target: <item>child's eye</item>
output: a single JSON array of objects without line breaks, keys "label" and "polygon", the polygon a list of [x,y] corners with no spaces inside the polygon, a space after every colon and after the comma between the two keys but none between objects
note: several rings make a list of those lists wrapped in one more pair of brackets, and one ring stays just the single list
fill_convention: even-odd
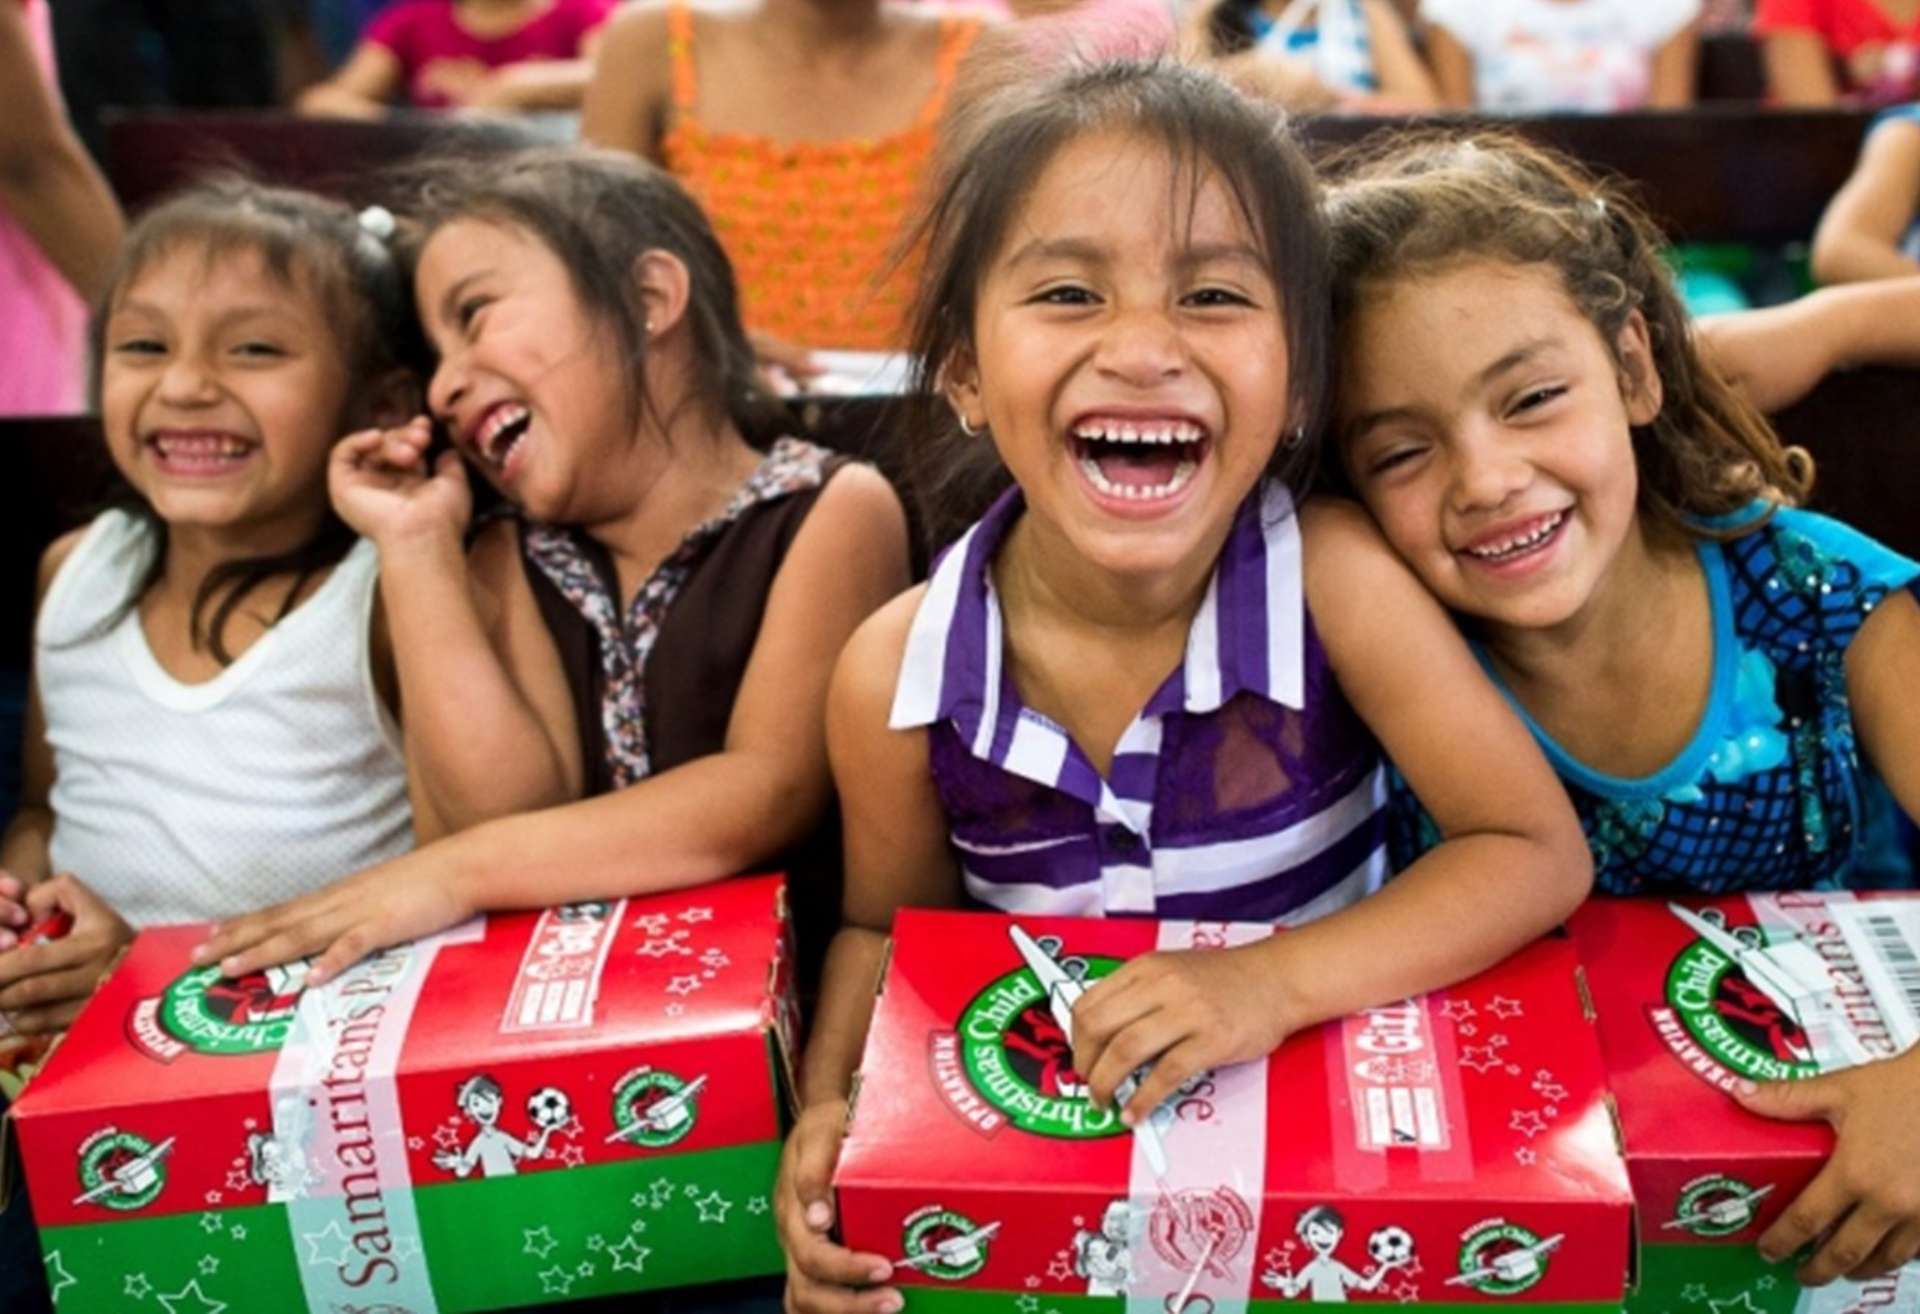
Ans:
[{"label": "child's eye", "polygon": [[460,303],[456,311],[456,323],[463,332],[469,330],[480,313],[490,302],[490,298],[479,296],[473,296]]},{"label": "child's eye", "polygon": [[1068,284],[1046,288],[1031,299],[1037,303],[1057,305],[1092,305],[1097,299],[1090,289],[1081,286]]},{"label": "child's eye", "polygon": [[1205,308],[1227,306],[1243,306],[1252,304],[1251,300],[1244,295],[1226,288],[1212,287],[1199,289],[1189,294],[1185,299],[1189,304]]},{"label": "child's eye", "polygon": [[156,355],[164,353],[165,345],[156,339],[135,337],[116,341],[111,348],[115,354],[135,355]]},{"label": "child's eye", "polygon": [[234,347],[235,354],[245,357],[260,358],[279,358],[288,354],[279,345],[271,342],[254,340],[240,343]]},{"label": "child's eye", "polygon": [[1522,394],[1513,405],[1512,412],[1518,414],[1538,409],[1565,394],[1568,390],[1565,385],[1552,385],[1529,390]]},{"label": "child's eye", "polygon": [[1408,444],[1385,449],[1367,462],[1364,468],[1367,475],[1372,476],[1384,475],[1397,468],[1404,467],[1420,455],[1422,448],[1416,445]]}]

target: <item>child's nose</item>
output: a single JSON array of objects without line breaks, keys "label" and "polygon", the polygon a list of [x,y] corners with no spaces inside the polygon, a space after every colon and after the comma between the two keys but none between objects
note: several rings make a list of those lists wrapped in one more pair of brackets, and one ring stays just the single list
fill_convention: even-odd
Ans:
[{"label": "child's nose", "polygon": [[1180,374],[1186,363],[1185,346],[1177,329],[1166,315],[1151,309],[1118,315],[1102,336],[1097,362],[1102,371],[1135,386],[1149,386]]},{"label": "child's nose", "polygon": [[1532,476],[1531,462],[1510,444],[1486,436],[1470,436],[1454,443],[1453,478],[1454,501],[1462,510],[1496,507],[1527,486]]},{"label": "child's nose", "polygon": [[219,390],[213,371],[199,355],[189,352],[179,352],[169,362],[161,381],[160,394],[165,401],[178,405],[204,404],[217,399]]},{"label": "child's nose", "polygon": [[429,382],[427,397],[429,411],[436,417],[451,423],[455,409],[467,392],[467,379],[455,357],[441,357]]}]

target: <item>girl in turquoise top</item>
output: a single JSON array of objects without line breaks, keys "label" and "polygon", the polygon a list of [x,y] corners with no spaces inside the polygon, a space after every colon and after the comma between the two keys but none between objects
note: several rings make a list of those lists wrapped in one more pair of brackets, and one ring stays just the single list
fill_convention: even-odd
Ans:
[{"label": "girl in turquoise top", "polygon": [[[1509,139],[1414,139],[1354,171],[1329,197],[1342,356],[1335,444],[1345,476],[1394,546],[1475,639],[1482,662],[1530,724],[1573,797],[1594,853],[1598,888],[1611,893],[1704,893],[1856,885],[1869,792],[1879,777],[1910,816],[1920,811],[1920,567],[1832,520],[1794,508],[1812,481],[1806,454],[1785,450],[1760,416],[1717,373],[1703,368],[1649,221],[1567,160]],[[1920,1049],[1902,1057],[1800,1083],[1751,1089],[1744,1101],[1765,1115],[1832,1120],[1840,1134],[1832,1162],[1759,1242],[1769,1259],[1822,1239],[1801,1273],[1808,1283],[1889,1272],[1920,1250]],[[1404,858],[1438,838],[1415,799],[1402,797],[1397,847]]]}]

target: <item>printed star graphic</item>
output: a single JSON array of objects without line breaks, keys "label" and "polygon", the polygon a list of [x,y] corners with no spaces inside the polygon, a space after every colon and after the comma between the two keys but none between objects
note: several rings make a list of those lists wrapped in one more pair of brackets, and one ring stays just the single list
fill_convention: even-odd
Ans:
[{"label": "printed star graphic", "polygon": [[411,1136],[407,1138],[407,1145],[410,1151],[418,1152],[424,1149],[425,1142],[424,1138],[417,1136]]},{"label": "printed star graphic", "polygon": [[1690,1303],[1698,1303],[1705,1300],[1709,1294],[1706,1285],[1697,1282],[1684,1285],[1681,1294],[1681,1298]]},{"label": "printed star graphic", "polygon": [[225,1184],[228,1189],[237,1192],[244,1191],[255,1185],[246,1169],[242,1167],[231,1170],[226,1176]]},{"label": "printed star graphic", "polygon": [[763,1195],[750,1197],[746,1203],[746,1211],[752,1215],[765,1215],[769,1210],[770,1206],[768,1198]]},{"label": "printed star graphic", "polygon": [[1023,1314],[1034,1314],[1039,1308],[1040,1303],[1037,1297],[1030,1294],[1026,1294],[1017,1298],[1016,1305]]},{"label": "printed star graphic", "polygon": [[[677,938],[654,938],[644,942],[636,951],[640,955],[652,958],[662,958],[673,955],[691,956],[691,950],[679,942]],[[676,937],[683,936],[685,932],[675,932]]]},{"label": "printed star graphic", "polygon": [[544,1224],[538,1228],[523,1229],[523,1254],[530,1254],[545,1259],[558,1244],[557,1240],[551,1235],[550,1228]]},{"label": "printed star graphic", "polygon": [[679,1017],[683,1015],[685,1011],[684,1005],[676,1002],[665,1005],[663,1009],[664,1014],[669,1017]]},{"label": "printed star graphic", "polygon": [[649,1188],[651,1195],[653,1208],[658,1209],[664,1208],[672,1198],[674,1191],[674,1185],[669,1179],[661,1178],[653,1181]]},{"label": "printed star graphic", "polygon": [[138,1299],[143,1299],[152,1292],[152,1285],[143,1272],[126,1275],[123,1284],[123,1294],[129,1298]]},{"label": "printed star graphic", "polygon": [[687,1183],[683,1189],[684,1196],[689,1199],[696,1199],[700,1193],[700,1189],[698,1185],[693,1183]]},{"label": "printed star graphic", "polygon": [[1565,1099],[1568,1093],[1565,1087],[1555,1082],[1536,1082],[1532,1088],[1549,1102],[1556,1104]]},{"label": "printed star graphic", "polygon": [[709,948],[700,955],[700,959],[704,966],[718,970],[729,966],[731,961],[728,955],[723,951],[717,948]]},{"label": "printed star graphic", "polygon": [[1766,1274],[1757,1279],[1755,1285],[1757,1290],[1772,1290],[1777,1284],[1777,1280],[1772,1274]]},{"label": "printed star graphic", "polygon": [[588,1279],[594,1275],[595,1269],[591,1261],[583,1260],[576,1266],[575,1273],[581,1279]]},{"label": "printed star graphic", "polygon": [[713,1191],[705,1198],[695,1202],[700,1222],[723,1224],[733,1203]]},{"label": "printed star graphic", "polygon": [[1516,1147],[1515,1154],[1516,1161],[1523,1166],[1534,1166],[1538,1161],[1538,1153],[1529,1146]]},{"label": "printed star graphic", "polygon": [[458,1123],[451,1120],[436,1127],[433,1133],[433,1139],[437,1147],[446,1150],[454,1150],[459,1148],[460,1140],[460,1131]]},{"label": "printed star graphic", "polygon": [[250,1117],[244,1120],[243,1125],[244,1129],[250,1131],[258,1129],[258,1123],[256,1119]]},{"label": "printed star graphic", "polygon": [[677,916],[680,921],[689,925],[712,921],[713,911],[710,906],[695,906],[685,910]]},{"label": "printed star graphic", "polygon": [[1025,1285],[1030,1289],[1037,1288],[1041,1283],[1041,1278],[1031,1275],[1025,1278]]},{"label": "printed star graphic", "polygon": [[1071,1265],[1064,1255],[1056,1255],[1049,1265],[1047,1271],[1047,1276],[1063,1281],[1073,1276]]},{"label": "printed star graphic", "polygon": [[653,1202],[646,1191],[637,1191],[630,1196],[630,1205],[636,1210],[649,1208]]},{"label": "printed star graphic", "polygon": [[[308,1266],[340,1266],[350,1261],[353,1251],[351,1240],[342,1229],[339,1222],[335,1220],[329,1223],[325,1230],[315,1233],[304,1233],[303,1237],[309,1248]],[[330,1240],[339,1247],[329,1253],[323,1253],[323,1245]]]},{"label": "printed star graphic", "polygon": [[1487,1012],[1503,1020],[1510,1020],[1524,1015],[1524,1004],[1520,1001],[1497,995],[1487,1005]]},{"label": "printed star graphic", "polygon": [[1404,1281],[1395,1285],[1392,1289],[1398,1303],[1407,1304],[1415,1302],[1419,1296],[1419,1289],[1417,1284],[1411,1281]]},{"label": "printed star graphic", "polygon": [[1482,1074],[1501,1066],[1501,1061],[1490,1046],[1467,1045],[1462,1048],[1460,1059],[1461,1066]]},{"label": "printed star graphic", "polygon": [[545,1295],[565,1295],[569,1293],[574,1280],[573,1273],[556,1266],[538,1273]]},{"label": "printed star graphic", "polygon": [[632,1234],[637,1235],[645,1232],[647,1227],[645,1220],[636,1218],[630,1223],[629,1232]]},{"label": "printed star graphic", "polygon": [[578,1144],[569,1144],[556,1156],[568,1167],[578,1167],[584,1165],[584,1151]]},{"label": "printed star graphic", "polygon": [[603,1250],[606,1245],[604,1235],[597,1233],[588,1235],[585,1243],[588,1250],[597,1252]]},{"label": "printed star graphic", "polygon": [[612,1262],[614,1272],[625,1270],[638,1274],[643,1274],[645,1261],[650,1254],[650,1249],[639,1244],[634,1236],[629,1235],[608,1249],[607,1253]]},{"label": "printed star graphic", "polygon": [[221,1230],[223,1226],[223,1221],[219,1215],[211,1212],[202,1214],[200,1222],[203,1232],[210,1235]]},{"label": "printed star graphic", "polygon": [[235,1224],[229,1230],[231,1238],[236,1242],[245,1240],[247,1233],[245,1226],[241,1224]]},{"label": "printed star graphic", "polygon": [[1287,1267],[1287,1253],[1276,1246],[1269,1249],[1263,1257],[1262,1262],[1265,1268],[1278,1270]]},{"label": "printed star graphic", "polygon": [[210,1190],[205,1193],[204,1198],[205,1203],[209,1205],[217,1205],[221,1203],[223,1199],[223,1193],[218,1190]]},{"label": "printed star graphic", "polygon": [[[157,1298],[168,1314],[218,1314],[227,1309],[227,1303],[207,1296],[200,1288],[199,1282],[196,1278],[180,1291],[172,1295],[160,1294]],[[191,1296],[192,1304],[185,1303]]]},{"label": "printed star graphic", "polygon": [[1743,1291],[1737,1299],[1725,1301],[1707,1301],[1712,1314],[1733,1314],[1736,1310],[1744,1314],[1762,1314],[1753,1304],[1751,1293]]},{"label": "printed star graphic", "polygon": [[1450,998],[1443,1003],[1439,1010],[1441,1016],[1450,1021],[1460,1023],[1476,1015],[1476,1009],[1471,1003],[1463,999]]},{"label": "printed star graphic", "polygon": [[576,1138],[582,1135],[584,1131],[584,1126],[579,1116],[575,1115],[558,1130],[558,1134],[570,1138]]},{"label": "printed star graphic", "polygon": [[1478,1029],[1476,1025],[1472,1023],[1461,1023],[1456,1027],[1456,1031],[1459,1036],[1467,1038],[1472,1038],[1476,1037],[1478,1033]]},{"label": "printed star graphic", "polygon": [[198,1263],[198,1271],[204,1276],[212,1276],[218,1272],[220,1261],[218,1257],[210,1253],[201,1257]]},{"label": "printed star graphic", "polygon": [[634,927],[650,936],[659,936],[671,925],[671,916],[664,914],[653,914],[639,917],[634,923]]},{"label": "printed star graphic", "polygon": [[667,984],[665,988],[668,993],[685,996],[701,989],[703,983],[697,975],[686,975],[673,977]]},{"label": "printed star graphic", "polygon": [[422,1249],[419,1237],[412,1235],[403,1235],[397,1239],[395,1246],[395,1259],[403,1261],[422,1254]]},{"label": "printed star graphic", "polygon": [[56,1250],[47,1254],[45,1264],[51,1296],[56,1303],[62,1292],[68,1287],[76,1285],[78,1280],[67,1271],[60,1251]]},{"label": "printed star graphic", "polygon": [[1531,1139],[1547,1130],[1545,1121],[1536,1110],[1516,1110],[1512,1112],[1509,1128]]},{"label": "printed star graphic", "polygon": [[1488,1044],[1490,1047],[1497,1050],[1505,1047],[1509,1043],[1507,1035],[1502,1034],[1494,1034],[1489,1037]]}]

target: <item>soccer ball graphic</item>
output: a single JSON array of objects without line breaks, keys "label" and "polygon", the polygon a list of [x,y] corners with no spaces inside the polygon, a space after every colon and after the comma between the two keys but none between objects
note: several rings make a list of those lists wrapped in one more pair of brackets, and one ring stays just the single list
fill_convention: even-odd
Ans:
[{"label": "soccer ball graphic", "polygon": [[549,1129],[557,1129],[567,1124],[572,1118],[571,1104],[568,1096],[560,1089],[551,1086],[538,1089],[528,1097],[527,1106],[528,1116],[536,1126]]},{"label": "soccer ball graphic", "polygon": [[1410,1262],[1414,1255],[1414,1240],[1404,1228],[1397,1226],[1386,1226],[1375,1231],[1369,1236],[1367,1247],[1370,1257],[1382,1267],[1402,1266]]}]

